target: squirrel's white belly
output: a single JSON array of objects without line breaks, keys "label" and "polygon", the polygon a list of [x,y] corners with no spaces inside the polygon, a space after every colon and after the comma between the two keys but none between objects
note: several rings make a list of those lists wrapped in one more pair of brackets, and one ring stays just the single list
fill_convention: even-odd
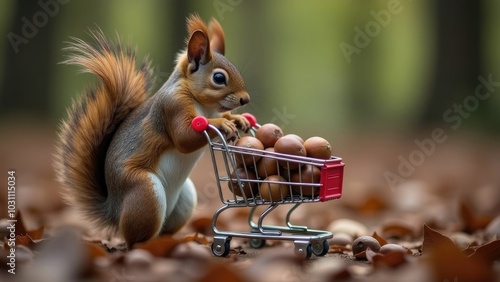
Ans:
[{"label": "squirrel's white belly", "polygon": [[154,173],[151,173],[150,175],[155,191],[160,203],[167,205],[162,207],[162,209],[167,215],[171,213],[178,199],[180,191],[186,181],[194,166],[203,152],[204,147],[196,151],[188,154],[182,153],[174,149],[170,149],[164,152],[159,159],[159,163]]},{"label": "squirrel's white belly", "polygon": [[[189,154],[184,154],[173,148],[166,151],[160,156],[159,162],[154,174],[150,172],[150,177],[153,183],[155,193],[160,203],[164,205],[159,208],[168,215],[171,213],[178,199],[181,189],[186,181],[194,166],[202,154],[205,146]],[[198,114],[210,118],[218,117],[221,114],[214,110],[207,109],[195,102],[195,107]]]}]

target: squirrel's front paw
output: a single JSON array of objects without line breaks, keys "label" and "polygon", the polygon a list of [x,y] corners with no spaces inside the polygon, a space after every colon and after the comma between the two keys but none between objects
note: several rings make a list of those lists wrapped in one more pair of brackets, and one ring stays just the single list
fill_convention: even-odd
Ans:
[{"label": "squirrel's front paw", "polygon": [[251,129],[251,126],[248,120],[242,115],[231,115],[230,118],[235,123],[237,128],[242,131],[246,133]]},{"label": "squirrel's front paw", "polygon": [[227,119],[223,119],[218,127],[225,135],[226,136],[226,140],[230,141],[234,141],[239,138],[239,135],[238,130],[235,123],[232,121]]}]

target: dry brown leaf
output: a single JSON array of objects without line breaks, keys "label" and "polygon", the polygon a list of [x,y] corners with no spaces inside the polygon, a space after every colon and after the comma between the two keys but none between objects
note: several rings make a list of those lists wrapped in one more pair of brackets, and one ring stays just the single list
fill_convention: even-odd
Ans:
[{"label": "dry brown leaf", "polygon": [[483,229],[492,221],[493,217],[485,215],[477,215],[471,210],[469,206],[462,202],[460,206],[460,215],[462,220],[464,224],[464,231],[468,233],[472,233],[477,230]]},{"label": "dry brown leaf", "polygon": [[354,257],[359,260],[367,260],[366,250],[361,252],[360,252],[356,254],[354,254]]},{"label": "dry brown leaf", "polygon": [[212,227],[212,218],[204,217],[202,217],[197,219],[192,220],[191,225],[191,226],[195,232],[196,230],[196,232],[208,235],[212,235],[213,234]]},{"label": "dry brown leaf", "polygon": [[469,256],[475,253],[475,252],[478,247],[479,246],[470,246],[466,248],[467,249],[462,250],[462,253],[467,256]]},{"label": "dry brown leaf", "polygon": [[32,238],[28,235],[17,235],[16,238],[16,245],[22,245],[28,247],[30,247],[33,242]]},{"label": "dry brown leaf", "polygon": [[452,241],[452,240],[424,224],[424,232],[423,253],[430,256],[429,262],[432,269],[435,281],[443,281],[446,279],[449,281],[459,280],[457,281],[494,281],[494,274],[491,267],[490,267],[481,260],[470,258],[465,256]]},{"label": "dry brown leaf", "polygon": [[456,246],[451,239],[443,235],[437,231],[432,229],[424,224],[424,234],[422,250],[424,254],[435,251],[441,248],[452,250],[461,251]]},{"label": "dry brown leaf", "polygon": [[27,235],[33,240],[38,240],[42,239],[44,230],[44,226],[40,226],[38,229],[30,231],[27,231]]},{"label": "dry brown leaf", "polygon": [[476,247],[473,253],[472,253],[468,256],[472,259],[479,260],[483,260],[491,263],[492,262],[496,260],[500,260],[500,240],[495,240],[479,247]]},{"label": "dry brown leaf", "polygon": [[[17,235],[15,238],[15,242],[16,246],[22,245],[30,248],[34,247],[34,245],[35,245],[42,242],[46,240],[47,239],[34,239],[29,235]],[[8,246],[8,242],[7,240],[4,244],[4,248],[6,249],[11,248]]]},{"label": "dry brown leaf", "polygon": [[329,253],[341,253],[339,254],[346,252],[351,251],[351,248],[345,247],[347,246],[335,245],[331,245],[329,248]]},{"label": "dry brown leaf", "polygon": [[133,249],[142,249],[148,251],[153,255],[159,257],[169,257],[171,253],[178,245],[182,243],[182,241],[177,240],[169,236],[161,236],[146,242],[137,244]]},{"label": "dry brown leaf", "polygon": [[382,246],[388,243],[387,242],[387,241],[376,233],[375,231],[372,236],[374,238],[379,242],[380,246]]},{"label": "dry brown leaf", "polygon": [[392,267],[396,267],[406,262],[405,256],[405,252],[395,251],[386,253],[388,254],[383,254],[377,253],[373,251],[369,248],[367,248],[365,252],[366,258],[369,261],[376,267],[381,267],[385,266]]},{"label": "dry brown leaf", "polygon": [[[39,228],[34,230],[28,231],[24,223],[23,218],[20,211],[18,211],[15,218],[16,222],[15,221],[16,233],[15,242],[16,246],[18,245],[22,245],[27,247],[31,247],[32,245],[43,241],[44,226],[40,226]],[[4,244],[4,248],[10,248],[6,241]]]},{"label": "dry brown leaf", "polygon": [[405,253],[397,251],[393,251],[383,255],[384,254],[378,254],[373,257],[372,260],[373,265],[376,267],[386,266],[391,267],[396,267],[406,262]]},{"label": "dry brown leaf", "polygon": [[209,266],[207,272],[198,281],[202,282],[223,281],[242,282],[246,280],[236,272],[231,266],[224,263],[217,263]]},{"label": "dry brown leaf", "polygon": [[198,234],[200,233],[196,233],[193,235],[188,235],[184,237],[183,242],[189,242],[191,241],[196,242],[203,245],[210,245],[211,243],[211,241],[205,236]]}]

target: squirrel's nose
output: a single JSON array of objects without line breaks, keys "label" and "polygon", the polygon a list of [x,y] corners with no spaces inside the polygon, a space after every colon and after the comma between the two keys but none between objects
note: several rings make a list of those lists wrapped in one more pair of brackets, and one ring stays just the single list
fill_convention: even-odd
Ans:
[{"label": "squirrel's nose", "polygon": [[240,98],[240,105],[242,106],[249,103],[250,102],[250,98],[248,94],[244,96],[245,97]]}]

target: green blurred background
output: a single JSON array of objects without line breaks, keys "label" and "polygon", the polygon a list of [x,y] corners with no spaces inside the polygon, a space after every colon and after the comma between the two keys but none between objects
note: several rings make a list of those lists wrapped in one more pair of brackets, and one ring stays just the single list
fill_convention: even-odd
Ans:
[{"label": "green blurred background", "polygon": [[[157,68],[157,88],[170,74],[176,52],[183,47],[186,14],[197,12],[206,20],[214,17],[222,23],[227,37],[227,55],[242,71],[252,98],[252,103],[244,110],[254,112],[262,122],[270,120],[307,135],[317,134],[317,125],[341,133],[357,130],[397,130],[410,131],[425,126],[444,123],[443,113],[474,93],[479,82],[477,77],[492,74],[493,80],[500,81],[500,17],[500,2],[492,0],[472,1],[362,1],[253,1],[231,0],[191,1],[59,1],[55,0],[23,1],[3,0],[0,12],[0,33],[3,39],[0,49],[0,119],[9,123],[19,118],[33,118],[56,124],[64,115],[65,109],[79,92],[94,79],[88,75],[78,75],[76,67],[57,64],[64,59],[63,47],[70,37],[89,38],[87,30],[98,26],[111,37],[118,35],[137,48],[141,57],[148,55]],[[500,99],[496,93],[482,102],[464,122],[463,126],[491,132],[500,125]],[[358,49],[349,56],[343,53],[342,45]],[[360,29],[366,37],[356,44]],[[36,30],[26,27],[28,21]]]}]

